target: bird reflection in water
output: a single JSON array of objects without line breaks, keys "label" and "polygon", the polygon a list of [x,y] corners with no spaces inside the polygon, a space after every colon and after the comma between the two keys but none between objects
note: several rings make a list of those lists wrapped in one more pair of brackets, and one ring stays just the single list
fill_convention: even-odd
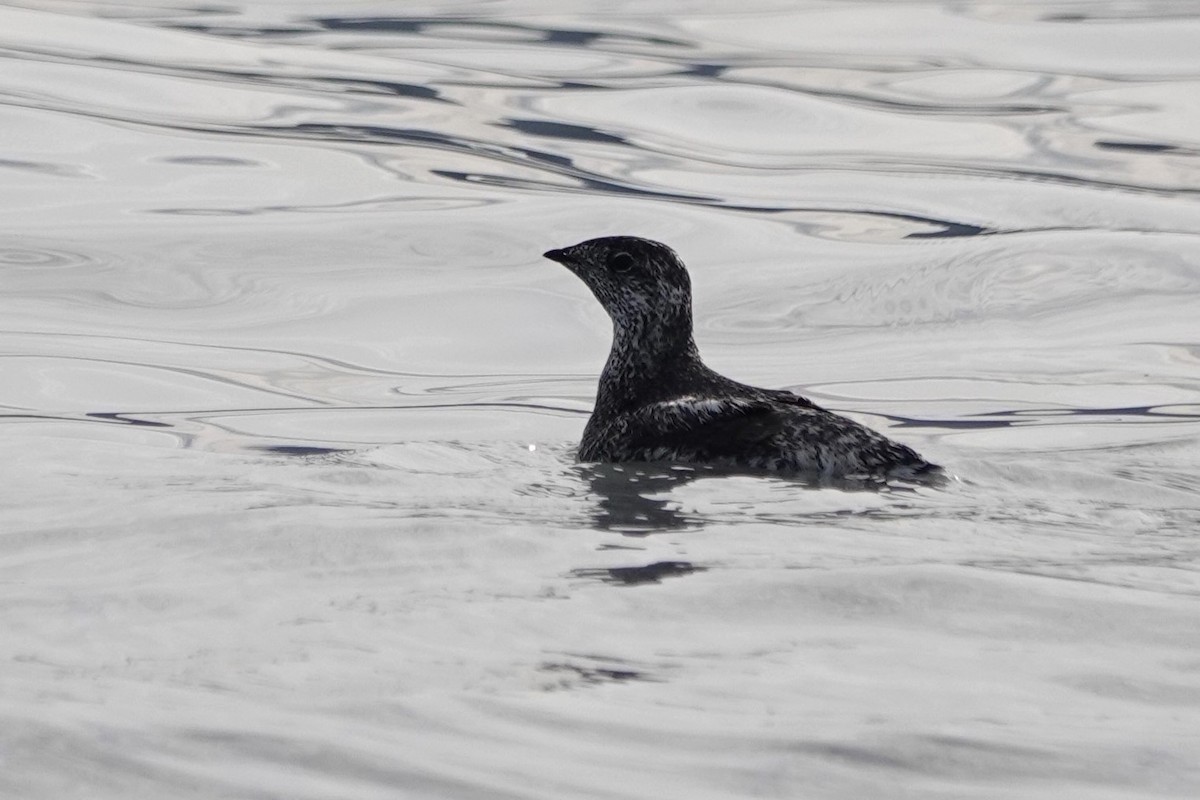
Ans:
[{"label": "bird reflection in water", "polygon": [[671,490],[685,485],[709,473],[707,468],[675,465],[594,463],[577,465],[573,468],[588,485],[595,504],[592,512],[595,528],[633,536],[644,536],[652,533],[700,529],[704,523],[701,519],[681,511],[678,504],[667,495]]}]

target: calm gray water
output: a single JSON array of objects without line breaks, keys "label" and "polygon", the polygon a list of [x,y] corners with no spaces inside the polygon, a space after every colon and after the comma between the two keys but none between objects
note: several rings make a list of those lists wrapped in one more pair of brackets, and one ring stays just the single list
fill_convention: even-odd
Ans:
[{"label": "calm gray water", "polygon": [[[0,5],[0,796],[6,798],[545,798],[1191,798],[1200,794],[1200,11],[1194,2],[744,2],[593,3],[541,0],[454,3],[34,1]],[[616,232],[669,242],[692,267],[701,348],[713,366],[743,381],[795,389],[917,448],[962,479],[944,489],[850,493],[781,479],[575,465],[573,457],[608,344],[608,321],[585,288],[541,251]]]}]

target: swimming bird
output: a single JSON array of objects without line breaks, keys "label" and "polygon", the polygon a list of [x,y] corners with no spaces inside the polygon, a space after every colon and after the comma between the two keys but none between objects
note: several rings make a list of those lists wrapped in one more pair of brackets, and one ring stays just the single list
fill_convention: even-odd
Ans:
[{"label": "swimming bird", "polygon": [[596,401],[576,455],[583,462],[674,462],[805,474],[820,479],[923,479],[941,474],[941,468],[924,460],[914,450],[790,391],[758,388],[722,376],[704,364],[693,339],[692,295],[689,274],[675,251],[661,243],[628,235],[593,239],[543,254],[566,267],[586,284],[613,321],[612,347],[600,378]]}]

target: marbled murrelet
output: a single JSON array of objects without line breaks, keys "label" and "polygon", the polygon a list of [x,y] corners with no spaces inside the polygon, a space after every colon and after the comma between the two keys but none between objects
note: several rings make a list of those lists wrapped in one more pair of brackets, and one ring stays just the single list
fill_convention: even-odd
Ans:
[{"label": "marbled murrelet", "polygon": [[755,388],[727,378],[704,366],[693,339],[691,286],[687,271],[675,252],[661,243],[635,237],[620,236],[594,239],[566,248],[545,252],[545,257],[564,265],[587,285],[611,317],[614,330],[612,348],[599,382],[595,409],[588,422],[577,455],[581,461],[622,462],[665,461],[791,472],[829,479],[916,479],[938,475],[941,470],[911,450],[849,419],[828,411],[789,391]]}]

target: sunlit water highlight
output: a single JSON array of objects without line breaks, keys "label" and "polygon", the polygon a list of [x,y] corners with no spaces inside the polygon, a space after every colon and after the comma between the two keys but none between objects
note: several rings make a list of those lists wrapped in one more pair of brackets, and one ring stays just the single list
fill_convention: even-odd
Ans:
[{"label": "sunlit water highlight", "polygon": [[[0,6],[0,442],[0,593],[0,795],[17,798],[240,797],[334,798],[1193,797],[1200,793],[1200,380],[1200,60],[1200,18],[1186,3],[792,3],[624,5],[601,13],[593,3],[82,3],[45,1]],[[594,235],[637,233],[673,244],[693,269],[700,346],[711,365],[745,382],[796,389],[910,444],[961,478],[947,488],[874,492],[808,488],[797,481],[679,469],[575,465],[573,456],[608,343],[608,321],[580,283],[538,254]]]}]

